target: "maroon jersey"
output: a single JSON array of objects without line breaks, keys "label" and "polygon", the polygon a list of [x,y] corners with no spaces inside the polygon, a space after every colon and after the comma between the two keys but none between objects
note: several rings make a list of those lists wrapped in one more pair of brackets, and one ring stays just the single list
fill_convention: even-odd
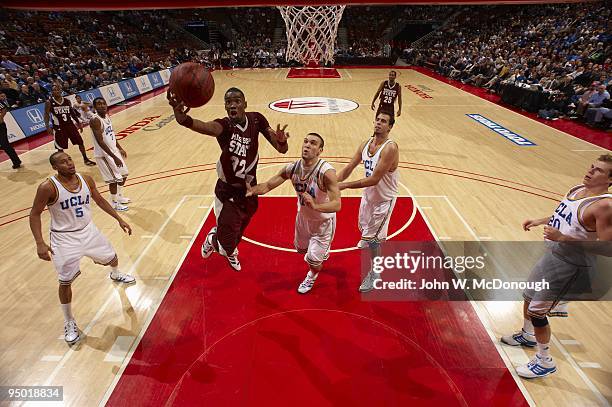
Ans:
[{"label": "maroon jersey", "polygon": [[258,147],[259,133],[262,133],[270,141],[269,135],[265,131],[269,126],[267,119],[261,114],[257,112],[247,112],[244,126],[232,123],[228,117],[221,119],[214,120],[223,126],[223,132],[216,138],[222,150],[217,166],[217,171],[219,179],[233,186],[238,187],[245,188],[246,181],[253,185],[256,181],[256,171],[259,157],[258,152]]},{"label": "maroon jersey", "polygon": [[61,131],[71,131],[73,127],[76,127],[73,118],[75,114],[70,101],[66,98],[62,98],[62,102],[58,103],[52,96],[50,99],[51,108],[50,111],[52,116],[53,126],[55,129],[59,129]]},{"label": "maroon jersey", "polygon": [[378,110],[384,110],[392,112],[394,111],[394,105],[401,87],[396,81],[393,87],[389,87],[388,81],[385,81],[383,88],[380,94],[380,101],[379,105]]}]

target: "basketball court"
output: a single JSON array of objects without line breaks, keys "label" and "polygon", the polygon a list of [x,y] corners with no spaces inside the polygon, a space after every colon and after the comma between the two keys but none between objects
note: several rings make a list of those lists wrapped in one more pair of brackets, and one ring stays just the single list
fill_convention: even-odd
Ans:
[{"label": "basketball court", "polygon": [[[513,366],[527,362],[534,352],[501,345],[498,338],[522,325],[522,302],[469,301],[372,301],[358,293],[361,257],[354,247],[358,239],[357,220],[359,190],[344,192],[332,254],[314,289],[303,297],[294,292],[306,269],[302,257],[292,250],[295,195],[289,184],[260,199],[260,207],[239,246],[243,272],[234,272],[218,254],[204,261],[198,251],[215,219],[211,209],[219,149],[215,139],[188,131],[175,122],[163,92],[111,114],[116,132],[139,123],[143,124],[120,141],[127,153],[130,175],[124,194],[132,199],[129,211],[122,215],[135,232],[125,236],[113,219],[96,209],[93,220],[118,250],[121,269],[136,276],[138,284],[125,288],[112,285],[104,269],[84,260],[81,275],[73,285],[75,316],[85,336],[77,346],[68,347],[62,337],[62,315],[57,303],[56,276],[51,264],[38,259],[26,218],[38,184],[53,172],[47,161],[54,147],[50,142],[21,155],[25,167],[17,172],[10,169],[10,162],[0,162],[1,306],[4,325],[0,341],[0,385],[64,385],[64,405],[261,405],[446,405],[473,406],[508,405],[569,406],[608,405],[612,399],[610,340],[612,333],[611,303],[605,302],[572,303],[570,319],[553,319],[552,351],[559,371],[549,378],[529,382],[516,377]],[[538,241],[542,231],[522,232],[523,219],[547,216],[570,187],[579,183],[593,160],[608,151],[411,69],[397,69],[404,105],[390,136],[400,145],[400,197],[391,221],[392,241]],[[249,111],[261,111],[272,124],[289,124],[289,152],[283,156],[263,141],[260,146],[259,180],[264,180],[300,156],[301,139],[310,130],[322,134],[326,141],[323,156],[339,170],[372,132],[374,113],[370,108],[373,94],[390,69],[340,69],[338,78],[288,78],[289,69],[214,71],[216,93],[207,106],[191,110],[192,117],[207,120],[225,116],[222,92],[232,85],[245,91]],[[482,124],[483,117],[532,143],[522,146]],[[108,196],[97,169],[83,166],[76,148],[69,148],[79,172],[91,175]],[[89,130],[84,130],[85,145],[92,146]],[[48,224],[48,213],[43,214],[44,231]]]}]

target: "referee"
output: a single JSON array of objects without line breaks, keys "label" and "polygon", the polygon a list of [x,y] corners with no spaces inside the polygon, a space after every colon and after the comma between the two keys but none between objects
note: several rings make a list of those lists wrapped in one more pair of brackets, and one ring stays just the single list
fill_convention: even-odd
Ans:
[{"label": "referee", "polygon": [[15,169],[20,168],[21,164],[21,161],[18,156],[14,149],[9,142],[8,137],[8,132],[6,123],[4,122],[4,118],[6,114],[10,108],[10,105],[8,101],[5,93],[0,91],[0,149],[4,150],[7,154],[11,160],[13,164],[12,168]]}]

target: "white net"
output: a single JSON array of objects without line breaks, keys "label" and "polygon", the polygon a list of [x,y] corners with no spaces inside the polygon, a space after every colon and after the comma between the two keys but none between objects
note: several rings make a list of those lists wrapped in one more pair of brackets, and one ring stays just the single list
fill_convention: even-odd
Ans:
[{"label": "white net", "polygon": [[334,50],[338,27],[346,5],[335,5],[331,6],[278,6],[286,25],[287,43],[286,60],[295,60],[307,65],[317,65],[320,61],[324,63],[334,63]]}]

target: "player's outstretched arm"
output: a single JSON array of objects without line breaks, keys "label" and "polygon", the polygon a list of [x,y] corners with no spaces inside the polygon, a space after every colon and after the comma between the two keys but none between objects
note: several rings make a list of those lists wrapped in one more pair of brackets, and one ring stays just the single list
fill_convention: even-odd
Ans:
[{"label": "player's outstretched arm", "polygon": [[342,182],[339,186],[340,190],[347,189],[354,189],[363,188],[375,185],[379,182],[383,175],[389,171],[393,164],[398,159],[399,153],[397,143],[391,142],[384,147],[381,153],[380,159],[372,175],[352,182]]},{"label": "player's outstretched arm", "polygon": [[55,199],[55,192],[50,183],[51,181],[46,180],[38,188],[34,200],[32,208],[29,215],[29,220],[30,228],[35,240],[37,247],[37,253],[39,258],[43,260],[50,261],[51,259],[49,253],[54,254],[52,250],[44,240],[42,233],[41,214],[44,210],[47,203]]},{"label": "player's outstretched arm", "polygon": [[247,190],[246,197],[265,194],[276,188],[288,179],[285,168],[282,169],[282,170],[267,181],[263,183],[258,184],[252,187],[247,183]]},{"label": "player's outstretched arm", "polygon": [[342,182],[347,179],[355,168],[361,161],[361,156],[363,149],[368,141],[366,141],[361,143],[361,144],[351,159],[351,161],[337,173],[337,181]]},{"label": "player's outstretched arm", "polygon": [[402,101],[401,86],[399,86],[398,89],[398,106],[397,117],[400,117],[401,115],[402,105]]},{"label": "player's outstretched arm", "polygon": [[603,241],[612,242],[612,200],[608,199],[603,199],[598,202],[596,207],[593,207],[596,222],[596,226],[597,236],[598,240]]},{"label": "player's outstretched arm", "polygon": [[331,169],[325,172],[323,180],[328,194],[329,201],[324,203],[319,204],[315,203],[311,195],[303,193],[304,204],[317,211],[326,213],[337,212],[341,210],[341,194],[339,189],[335,170]]},{"label": "player's outstretched arm", "polygon": [[280,153],[285,154],[288,150],[288,144],[287,139],[290,137],[289,132],[286,132],[287,125],[286,124],[281,128],[280,124],[277,124],[276,130],[274,130],[270,127],[267,128],[266,131],[269,137],[268,139],[274,148]]},{"label": "player's outstretched arm", "polygon": [[535,219],[529,219],[524,221],[522,225],[523,229],[524,230],[529,232],[530,228],[542,225],[547,224],[550,219],[550,217],[543,217],[545,218]]},{"label": "player's outstretched arm", "polygon": [[175,118],[177,123],[196,132],[214,137],[218,137],[223,131],[223,127],[218,123],[213,121],[205,122],[193,118],[187,114],[190,109],[186,107],[183,103],[177,99],[175,95],[168,90],[167,94],[167,98],[174,111]]},{"label": "player's outstretched arm", "polygon": [[132,231],[130,225],[122,219],[116,211],[112,207],[108,201],[101,196],[95,185],[94,179],[87,175],[82,175],[86,182],[91,192],[92,198],[101,209],[108,214],[117,220],[119,224],[123,231],[131,235]]},{"label": "player's outstretched arm", "polygon": [[375,108],[375,103],[383,89],[384,85],[384,80],[380,85],[378,89],[375,94],[371,104],[371,109],[374,110]]}]

